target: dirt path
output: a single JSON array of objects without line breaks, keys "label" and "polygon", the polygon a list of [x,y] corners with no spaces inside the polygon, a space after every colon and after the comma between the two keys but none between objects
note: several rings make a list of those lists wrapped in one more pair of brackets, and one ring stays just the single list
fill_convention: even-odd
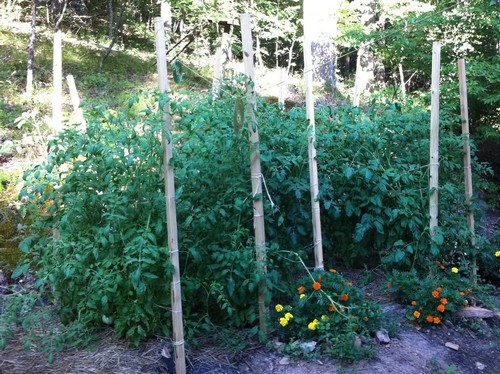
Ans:
[{"label": "dirt path", "polygon": [[[247,373],[270,374],[340,374],[344,373],[417,374],[452,374],[482,373],[493,374],[500,374],[500,322],[496,316],[487,320],[475,320],[469,326],[476,326],[473,330],[449,324],[436,328],[418,330],[403,321],[400,332],[386,345],[373,345],[378,354],[375,359],[361,361],[354,364],[341,363],[326,357],[311,359],[287,357],[256,345],[245,351],[230,354],[217,347],[204,344],[200,347],[187,350],[188,361],[194,367],[187,373],[196,374],[208,373],[243,374]],[[109,330],[93,350],[75,349],[55,353],[53,364],[47,363],[47,354],[37,351],[36,346],[26,352],[21,336],[9,344],[4,351],[0,351],[0,374],[91,373],[103,373],[130,374],[149,373],[169,373],[160,355],[161,349],[169,344],[168,340],[163,338],[152,339],[138,348],[131,348],[116,338]],[[444,346],[448,342],[458,345],[458,351]],[[391,305],[399,312],[401,307]]]}]

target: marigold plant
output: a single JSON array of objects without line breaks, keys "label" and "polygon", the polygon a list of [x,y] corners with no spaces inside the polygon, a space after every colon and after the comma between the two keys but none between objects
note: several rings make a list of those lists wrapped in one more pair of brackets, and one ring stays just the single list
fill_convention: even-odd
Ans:
[{"label": "marigold plant", "polygon": [[[363,349],[354,346],[354,336],[363,335],[368,339],[379,326],[380,322],[380,308],[374,304],[364,300],[362,293],[338,272],[318,270],[299,280],[299,287],[293,286],[291,294],[290,303],[280,308],[275,307],[278,331],[281,340],[292,345],[299,340],[313,340],[318,342],[318,350],[333,356],[346,359],[353,356],[354,353]],[[340,350],[341,346],[349,348]]]},{"label": "marigold plant", "polygon": [[407,305],[407,318],[414,323],[426,323],[430,325],[440,325],[444,319],[451,319],[459,309],[461,309],[467,303],[467,299],[471,294],[464,291],[470,289],[471,281],[467,278],[458,276],[449,271],[447,272],[441,272],[437,271],[435,276],[421,279],[415,271],[405,272],[399,272],[395,271],[390,279],[394,286],[394,290],[402,301]]}]

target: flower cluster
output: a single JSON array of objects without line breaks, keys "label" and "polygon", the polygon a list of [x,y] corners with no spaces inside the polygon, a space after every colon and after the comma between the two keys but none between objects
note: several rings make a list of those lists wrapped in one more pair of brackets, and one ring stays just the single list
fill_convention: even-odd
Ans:
[{"label": "flower cluster", "polygon": [[341,336],[351,337],[355,334],[363,334],[368,336],[379,327],[381,313],[379,307],[374,304],[365,301],[362,294],[354,285],[335,270],[331,269],[327,271],[316,271],[302,278],[293,290],[289,304],[276,304],[274,308],[276,312],[276,319],[279,323],[279,334],[283,339],[291,342],[303,339],[313,339],[318,342],[323,342],[331,347],[333,341]]},{"label": "flower cluster", "polygon": [[395,272],[391,280],[394,286],[395,292],[398,292],[403,300],[407,302],[407,318],[416,324],[427,323],[433,325],[440,325],[444,319],[453,317],[454,313],[467,304],[467,297],[472,291],[469,280],[453,274],[455,272],[452,267],[449,272],[442,272],[440,277],[428,277],[421,280],[414,271],[401,273]]}]

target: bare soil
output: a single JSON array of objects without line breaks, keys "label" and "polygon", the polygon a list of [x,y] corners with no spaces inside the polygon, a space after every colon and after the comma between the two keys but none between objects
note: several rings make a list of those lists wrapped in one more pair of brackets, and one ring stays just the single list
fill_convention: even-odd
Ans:
[{"label": "bare soil", "polygon": [[[187,343],[186,349],[188,369],[188,374],[216,373],[220,374],[271,373],[275,374],[398,373],[408,374],[455,373],[459,374],[474,373],[500,374],[500,319],[498,315],[485,319],[472,319],[460,324],[447,321],[441,326],[429,328],[417,328],[406,321],[404,308],[379,291],[384,280],[381,276],[376,276],[374,280],[363,288],[366,295],[380,303],[386,323],[390,320],[391,343],[383,345],[374,340],[371,344],[377,358],[350,364],[326,357],[310,359],[302,357],[287,357],[272,349],[254,342],[249,342],[245,350],[238,352],[229,352],[208,337],[195,347]],[[110,329],[101,334],[99,342],[92,348],[70,349],[54,353],[54,361],[50,364],[47,359],[47,353],[41,352],[35,345],[25,351],[22,332],[17,335],[0,354],[0,374],[89,373],[105,373],[130,374],[149,373],[153,374],[170,373],[167,361],[161,356],[162,349],[171,347],[171,341],[165,337],[154,337],[137,348],[132,348],[125,342],[115,337]],[[352,270],[348,276],[356,281],[361,276]],[[446,343],[454,343],[457,350],[446,347]]]}]

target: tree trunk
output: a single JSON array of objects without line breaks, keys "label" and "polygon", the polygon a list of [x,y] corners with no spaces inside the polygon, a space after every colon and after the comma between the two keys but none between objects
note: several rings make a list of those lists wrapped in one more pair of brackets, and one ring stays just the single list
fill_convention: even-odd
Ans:
[{"label": "tree trunk", "polygon": [[164,22],[167,38],[167,45],[169,41],[169,33],[172,32],[172,15],[170,3],[166,0],[161,3],[161,17]]},{"label": "tree trunk", "polygon": [[33,68],[35,53],[36,28],[36,7],[37,5],[36,0],[32,0],[31,19],[31,31],[28,52],[27,80],[26,83],[26,94],[27,98],[31,98],[33,90]]},{"label": "tree trunk", "polygon": [[108,0],[108,36],[110,40],[113,40],[114,18],[114,13],[113,4],[113,0]]},{"label": "tree trunk", "polygon": [[111,53],[114,46],[118,39],[120,35],[123,24],[123,17],[124,7],[128,5],[124,4],[122,8],[120,8],[118,16],[115,20],[113,36],[108,47],[102,52],[100,58],[98,68],[98,72],[102,72],[104,63]]},{"label": "tree trunk", "polygon": [[338,33],[337,23],[338,15],[339,2],[330,0],[307,0],[311,2],[310,34],[311,40],[312,64],[314,69],[313,74],[313,85],[325,85],[328,91],[333,93],[336,88],[336,47],[333,41]]},{"label": "tree trunk", "polygon": [[[373,52],[368,44],[364,44],[358,49],[356,68],[356,72],[354,92],[353,103],[356,107],[360,103],[362,94],[366,91],[370,91],[373,89],[375,81],[383,79],[383,66],[381,62],[377,60]],[[366,32],[370,32],[374,30],[379,26],[377,10],[377,0],[359,0],[357,4],[361,13],[361,22]]]}]

